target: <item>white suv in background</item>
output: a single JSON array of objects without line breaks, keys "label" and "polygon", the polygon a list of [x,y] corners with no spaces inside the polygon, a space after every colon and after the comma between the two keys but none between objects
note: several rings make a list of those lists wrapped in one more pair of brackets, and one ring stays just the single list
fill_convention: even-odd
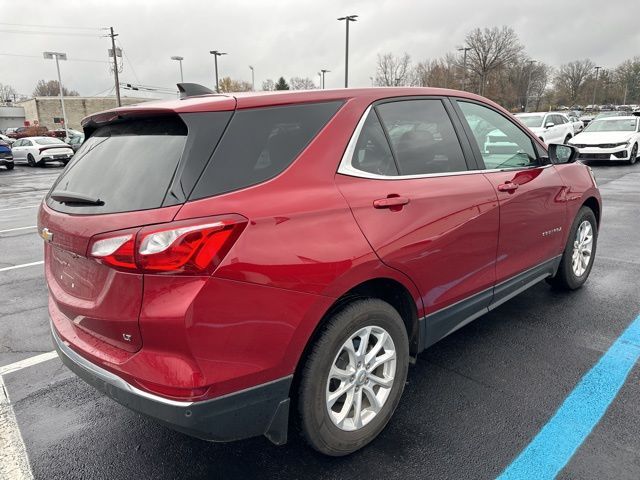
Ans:
[{"label": "white suv in background", "polygon": [[564,114],[553,112],[538,112],[534,113],[524,113],[516,114],[516,117],[544,142],[548,144],[554,143],[559,144],[566,144],[570,138],[574,137],[574,126]]}]

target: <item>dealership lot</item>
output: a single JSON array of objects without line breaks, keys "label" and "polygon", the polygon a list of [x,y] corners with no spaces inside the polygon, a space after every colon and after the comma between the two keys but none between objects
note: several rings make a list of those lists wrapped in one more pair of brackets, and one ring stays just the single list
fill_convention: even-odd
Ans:
[{"label": "dealership lot", "polygon": [[[542,428],[581,379],[640,312],[640,241],[640,218],[640,164],[632,165],[592,165],[603,195],[604,213],[596,260],[591,276],[584,288],[571,294],[553,292],[543,282],[425,351],[410,372],[404,397],[388,428],[371,446],[346,458],[326,458],[310,450],[293,433],[288,444],[277,448],[263,438],[228,444],[210,444],[173,432],[116,404],[77,379],[56,358],[3,375],[4,380],[35,478],[129,478],[133,476],[160,478],[328,478],[400,476],[408,478],[491,478],[498,476]],[[10,268],[42,261],[42,245],[35,228],[37,205],[62,168],[50,164],[45,168],[16,167],[13,172],[0,171],[0,285],[3,293],[0,305],[0,368],[52,350],[48,329],[46,288],[40,264]],[[558,478],[640,478],[640,367],[636,365],[606,414],[564,468]]]}]

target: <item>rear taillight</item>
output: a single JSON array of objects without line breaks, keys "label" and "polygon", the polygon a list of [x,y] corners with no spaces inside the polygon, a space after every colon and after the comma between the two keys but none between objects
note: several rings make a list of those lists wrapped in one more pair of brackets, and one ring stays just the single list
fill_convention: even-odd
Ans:
[{"label": "rear taillight", "polygon": [[226,255],[248,223],[244,217],[234,215],[209,219],[200,219],[174,222],[167,224],[147,226],[136,231],[128,230],[95,236],[89,247],[89,256],[106,265],[121,270],[145,273],[197,274],[211,274]]}]

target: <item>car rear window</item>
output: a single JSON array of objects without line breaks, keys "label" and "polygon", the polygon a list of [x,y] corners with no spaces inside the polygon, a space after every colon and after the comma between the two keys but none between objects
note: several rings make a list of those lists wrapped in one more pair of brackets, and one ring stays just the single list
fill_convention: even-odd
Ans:
[{"label": "car rear window", "polygon": [[157,208],[161,206],[177,166],[182,156],[187,138],[187,127],[178,116],[170,116],[135,120],[99,127],[84,143],[52,188],[52,192],[71,192],[100,199],[101,205],[59,203],[48,197],[47,204],[57,211],[79,214],[113,213]]},{"label": "car rear window", "polygon": [[342,105],[341,101],[258,108],[237,111],[232,118],[220,142],[193,191],[190,199],[199,199],[235,190],[254,185],[274,177],[286,169],[311,141]]}]

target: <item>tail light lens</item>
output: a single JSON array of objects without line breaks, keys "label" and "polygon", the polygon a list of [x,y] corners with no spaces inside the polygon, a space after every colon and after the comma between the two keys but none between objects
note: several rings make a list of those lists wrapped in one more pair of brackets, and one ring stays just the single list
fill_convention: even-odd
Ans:
[{"label": "tail light lens", "polygon": [[226,255],[246,226],[248,220],[238,215],[208,219],[201,219],[173,222],[168,224],[154,225],[135,230],[120,231],[94,237],[89,248],[89,255],[101,263],[120,270],[133,271],[144,273],[197,274],[211,274]]}]

